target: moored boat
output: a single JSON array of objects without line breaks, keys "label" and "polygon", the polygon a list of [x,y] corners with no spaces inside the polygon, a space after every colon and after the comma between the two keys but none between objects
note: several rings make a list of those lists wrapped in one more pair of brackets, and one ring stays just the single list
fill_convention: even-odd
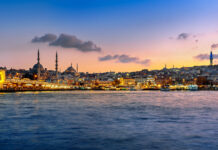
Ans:
[{"label": "moored boat", "polygon": [[160,90],[163,91],[170,91],[169,85],[163,85]]},{"label": "moored boat", "polygon": [[193,91],[197,91],[198,89],[198,85],[188,85],[188,90]]}]

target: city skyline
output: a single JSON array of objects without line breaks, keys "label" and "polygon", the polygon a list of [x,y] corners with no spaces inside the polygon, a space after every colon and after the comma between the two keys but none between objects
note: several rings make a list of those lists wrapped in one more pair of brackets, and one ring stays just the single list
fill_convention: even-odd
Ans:
[{"label": "city skyline", "polygon": [[145,69],[151,70],[164,68],[165,64],[170,68],[174,67],[206,65],[209,65],[209,57],[211,49],[214,55],[214,64],[217,64],[218,52],[218,31],[216,18],[218,13],[218,1],[212,0],[208,3],[202,0],[200,1],[195,0],[178,2],[174,2],[170,0],[162,2],[160,0],[150,1],[135,1],[131,0],[123,1],[109,1],[105,0],[101,1],[60,1],[13,1],[9,1],[3,1],[0,7],[2,13],[0,14],[3,23],[0,29],[0,34],[1,66],[5,66],[9,68],[24,69],[29,69],[36,61],[35,55],[38,49],[40,49],[41,57],[41,64],[48,69],[55,70],[55,60],[56,50],[58,53],[59,69],[63,71],[73,63],[75,67],[79,62],[81,72],[134,71]]}]

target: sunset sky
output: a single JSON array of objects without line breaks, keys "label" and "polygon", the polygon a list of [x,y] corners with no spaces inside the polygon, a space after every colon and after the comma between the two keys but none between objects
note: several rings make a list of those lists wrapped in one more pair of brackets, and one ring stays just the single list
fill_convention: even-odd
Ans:
[{"label": "sunset sky", "polygon": [[209,64],[208,56],[211,50],[213,51],[215,64],[218,64],[218,0],[0,0],[0,66],[5,66],[8,68],[19,68],[28,69],[36,63],[37,50],[40,49],[41,59],[41,64],[46,68],[51,69],[55,69],[55,53],[58,52],[59,56],[59,70],[64,71],[72,63],[74,66],[79,63],[79,71],[87,72],[124,71],[135,71],[143,69],[160,69],[167,65],[167,67],[177,67]]}]

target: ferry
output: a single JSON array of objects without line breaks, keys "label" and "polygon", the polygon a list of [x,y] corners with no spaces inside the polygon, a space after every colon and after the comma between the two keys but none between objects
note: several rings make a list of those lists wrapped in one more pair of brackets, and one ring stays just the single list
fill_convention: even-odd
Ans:
[{"label": "ferry", "polygon": [[197,91],[198,89],[198,85],[188,85],[188,90],[193,91]]}]

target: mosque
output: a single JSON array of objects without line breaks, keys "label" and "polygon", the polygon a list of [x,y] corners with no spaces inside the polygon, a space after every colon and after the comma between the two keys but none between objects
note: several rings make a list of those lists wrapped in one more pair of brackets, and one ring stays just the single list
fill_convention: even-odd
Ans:
[{"label": "mosque", "polygon": [[[37,80],[44,80],[51,76],[55,77],[55,79],[58,79],[58,53],[56,52],[55,68],[55,72],[53,72],[52,76],[47,69],[48,68],[44,68],[42,64],[40,62],[40,52],[38,49],[37,58],[37,63],[32,66],[34,67],[30,68],[30,72],[34,74],[37,78]],[[72,66],[72,62],[71,65],[71,66],[66,69],[63,73],[64,74],[78,74],[78,63],[76,69]]]}]

